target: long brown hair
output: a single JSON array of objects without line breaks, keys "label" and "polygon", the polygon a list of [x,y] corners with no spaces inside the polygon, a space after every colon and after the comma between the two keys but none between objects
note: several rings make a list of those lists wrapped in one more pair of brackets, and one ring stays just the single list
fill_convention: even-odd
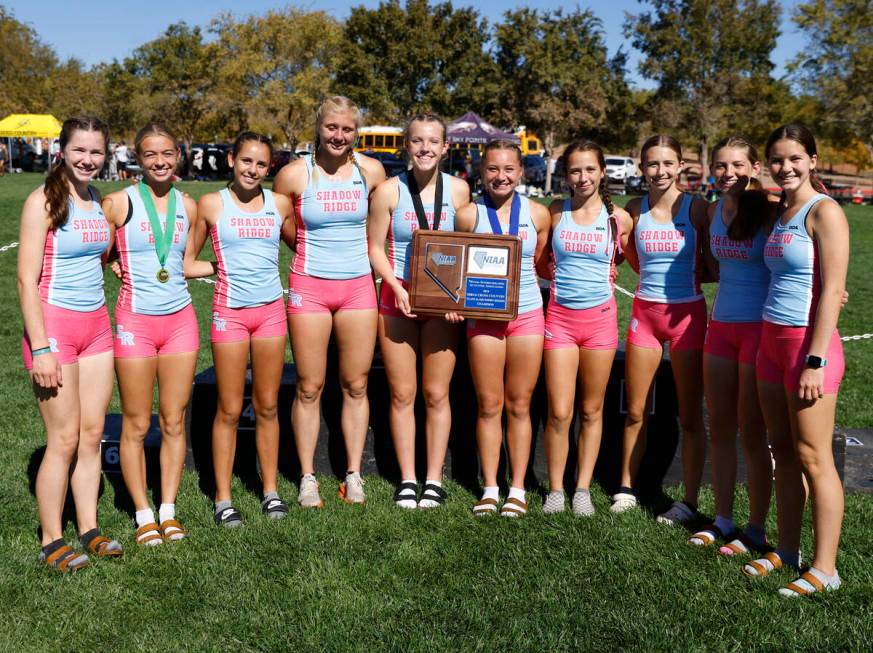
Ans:
[{"label": "long brown hair", "polygon": [[[765,156],[769,162],[770,154],[773,146],[780,140],[787,139],[799,143],[810,157],[817,156],[817,148],[815,140],[812,134],[804,124],[796,122],[784,125],[773,131],[767,141],[765,148]],[[825,186],[818,176],[815,169],[810,169],[809,180],[814,190],[819,193],[828,194]],[[780,197],[779,206],[784,208],[786,204],[787,193],[783,190]]]},{"label": "long brown hair", "polygon": [[[573,153],[590,151],[595,153],[600,169],[604,173],[599,183],[598,192],[610,216],[614,214],[614,206],[608,188],[608,181],[605,171],[606,168],[604,151],[598,144],[593,141],[585,139],[581,139],[567,146],[562,155],[562,160],[563,168],[566,174],[569,168],[569,158]],[[570,187],[570,194],[573,195],[573,189]]]},{"label": "long brown hair", "polygon": [[[51,222],[51,229],[55,230],[64,225],[69,217],[70,203],[69,176],[65,159],[62,155],[53,167],[45,182],[44,189],[46,204]],[[72,117],[64,121],[59,138],[61,154],[75,131],[99,131],[104,137],[104,150],[108,147],[109,133],[107,125],[94,116],[81,115]]]},{"label": "long brown hair", "polygon": [[[748,187],[738,199],[736,214],[727,229],[727,236],[732,240],[740,242],[752,240],[759,231],[769,231],[775,219],[775,212],[772,204],[769,200],[769,194],[765,191],[759,179],[750,177]],[[714,163],[719,151],[726,148],[735,148],[744,151],[746,157],[751,164],[760,163],[757,151],[748,139],[743,136],[735,134],[723,138],[715,144],[711,152],[710,160]]]}]

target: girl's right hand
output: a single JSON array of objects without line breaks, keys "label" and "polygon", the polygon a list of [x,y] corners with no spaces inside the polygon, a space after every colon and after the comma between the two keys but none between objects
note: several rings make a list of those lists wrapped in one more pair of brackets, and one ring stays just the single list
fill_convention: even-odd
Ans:
[{"label": "girl's right hand", "polygon": [[53,352],[50,352],[33,357],[31,373],[32,382],[44,389],[54,389],[63,385],[61,365]]},{"label": "girl's right hand", "polygon": [[455,312],[449,312],[445,314],[444,319],[448,322],[452,324],[457,324],[463,322],[465,318],[461,315]]},{"label": "girl's right hand", "polygon": [[119,260],[114,260],[110,265],[111,270],[115,274],[118,279],[122,279],[123,273],[122,275],[122,271]]},{"label": "girl's right hand", "polygon": [[402,312],[405,317],[410,318],[415,318],[417,317],[412,311],[408,293],[406,289],[399,283],[397,285],[392,287],[395,297],[395,307]]}]

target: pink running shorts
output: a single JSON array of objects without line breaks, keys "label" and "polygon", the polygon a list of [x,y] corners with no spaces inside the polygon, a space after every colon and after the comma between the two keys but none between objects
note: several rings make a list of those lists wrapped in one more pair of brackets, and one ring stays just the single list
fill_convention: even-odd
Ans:
[{"label": "pink running shorts", "polygon": [[[93,311],[83,312],[71,310],[43,302],[42,306],[44,327],[50,347],[61,365],[68,365],[77,363],[79,359],[113,350],[112,330],[107,309],[104,305]],[[31,371],[33,362],[31,352],[32,348],[28,334],[25,332],[22,341],[22,358],[26,369]]]},{"label": "pink running shorts", "polygon": [[597,350],[618,349],[618,333],[616,304],[614,296],[600,305],[585,309],[572,309],[565,307],[553,300],[550,300],[545,321],[545,337],[544,348],[548,350],[574,348]]},{"label": "pink running shorts", "polygon": [[482,335],[486,335],[501,339],[518,336],[543,336],[545,328],[545,320],[542,309],[538,307],[530,311],[518,315],[516,319],[508,322],[491,320],[473,319],[467,321],[467,337],[471,338]]},{"label": "pink running shorts", "polygon": [[755,366],[760,342],[762,322],[739,322],[735,323],[710,320],[707,331],[704,346],[704,353],[717,357],[735,361],[746,365]]},{"label": "pink running shorts", "polygon": [[312,313],[332,313],[342,310],[365,310],[377,308],[374,280],[371,273],[350,279],[327,279],[290,272],[289,277],[289,287],[287,309],[289,315]]},{"label": "pink running shorts", "polygon": [[705,299],[684,303],[661,303],[635,298],[627,335],[627,343],[646,348],[660,348],[663,342],[669,341],[671,350],[695,350],[703,348],[707,319]]},{"label": "pink running shorts", "polygon": [[[761,333],[761,340],[757,358],[756,374],[759,381],[774,384],[782,383],[788,392],[796,392],[799,387],[799,378],[805,366],[805,360],[812,334],[812,327],[798,327],[779,325],[764,320]],[[845,364],[842,345],[838,331],[834,330],[826,355],[827,364],[824,368],[824,394],[836,394],[845,370]]]},{"label": "pink running shorts", "polygon": [[192,303],[174,313],[163,315],[150,315],[135,313],[116,306],[115,314],[116,332],[114,344],[115,358],[146,358],[155,356],[195,352],[199,349],[199,333],[196,315]]},{"label": "pink running shorts", "polygon": [[259,306],[239,308],[219,307],[213,306],[211,333],[211,342],[216,343],[237,342],[260,338],[285,337],[287,333],[287,323],[283,298],[279,298],[271,303]]}]

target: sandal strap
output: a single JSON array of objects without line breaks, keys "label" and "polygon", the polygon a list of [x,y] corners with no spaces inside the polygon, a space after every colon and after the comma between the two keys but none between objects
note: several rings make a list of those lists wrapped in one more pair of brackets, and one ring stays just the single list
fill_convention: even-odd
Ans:
[{"label": "sandal strap", "polygon": [[476,502],[473,508],[473,514],[488,514],[497,512],[498,501],[492,498],[483,498]]},{"label": "sandal strap", "polygon": [[442,487],[429,483],[424,486],[424,489],[422,495],[422,499],[427,499],[443,503],[448,496],[446,491]]},{"label": "sandal strap", "polygon": [[770,562],[773,566],[773,570],[777,570],[782,568],[783,564],[781,559],[778,554],[774,551],[771,551],[764,553],[763,558]]},{"label": "sandal strap", "polygon": [[97,555],[101,555],[102,551],[113,541],[102,535],[95,535],[89,542],[86,548],[87,548],[88,552]]},{"label": "sandal strap", "polygon": [[399,483],[394,495],[394,501],[405,500],[415,500],[417,491],[417,483],[410,481]]},{"label": "sandal strap", "polygon": [[725,535],[715,523],[713,523],[694,533],[689,539],[698,539],[704,542],[707,547],[719,539],[726,539]]},{"label": "sandal strap", "polygon": [[161,532],[162,530],[166,536],[166,530],[173,529],[185,535],[185,531],[181,524],[175,519],[168,519],[161,522],[160,526]]},{"label": "sandal strap", "polygon": [[76,555],[70,546],[65,544],[58,548],[46,557],[46,563],[51,566],[55,566],[63,570],[69,562],[70,556]]},{"label": "sandal strap", "polygon": [[502,508],[502,512],[506,512],[516,514],[526,514],[528,507],[528,503],[515,498],[511,497],[506,499]]},{"label": "sandal strap", "polygon": [[280,499],[271,498],[262,501],[262,510],[266,513],[276,513],[287,514],[289,510],[288,506]]},{"label": "sandal strap", "polygon": [[[817,577],[809,571],[807,571],[801,574],[800,579],[801,580],[805,581],[814,588],[818,592],[822,592],[825,590],[825,586],[823,582]],[[792,583],[789,585],[793,585],[796,583]]]},{"label": "sandal strap", "polygon": [[135,533],[135,538],[138,544],[146,544],[157,539],[162,539],[158,524],[153,521],[138,528]]}]

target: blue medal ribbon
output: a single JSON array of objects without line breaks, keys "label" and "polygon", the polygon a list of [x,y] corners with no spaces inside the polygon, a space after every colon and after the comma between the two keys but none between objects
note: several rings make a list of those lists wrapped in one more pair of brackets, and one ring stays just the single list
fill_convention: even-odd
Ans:
[{"label": "blue medal ribbon", "polygon": [[[518,193],[513,193],[510,215],[509,235],[518,236],[520,211],[521,203]],[[486,192],[484,196],[484,204],[486,208],[492,231],[496,235],[503,235],[503,233],[497,212],[489,196]]]}]

